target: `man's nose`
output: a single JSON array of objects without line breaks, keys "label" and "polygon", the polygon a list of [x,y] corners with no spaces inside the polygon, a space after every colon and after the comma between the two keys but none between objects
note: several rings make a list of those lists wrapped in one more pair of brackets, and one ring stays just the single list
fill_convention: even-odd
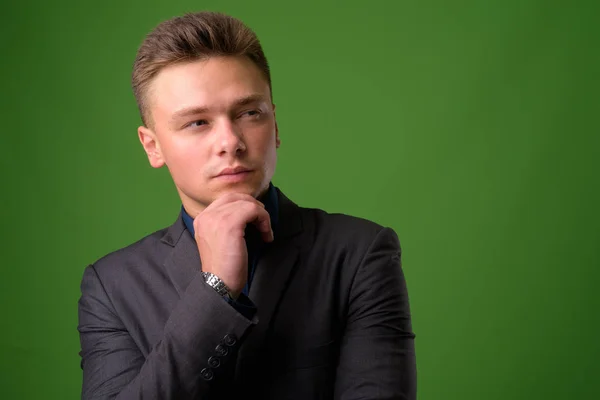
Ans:
[{"label": "man's nose", "polygon": [[232,154],[234,155],[242,152],[246,150],[246,146],[243,140],[243,136],[240,127],[238,126],[232,121],[228,119],[224,119],[218,126],[217,139],[217,149],[219,154]]}]

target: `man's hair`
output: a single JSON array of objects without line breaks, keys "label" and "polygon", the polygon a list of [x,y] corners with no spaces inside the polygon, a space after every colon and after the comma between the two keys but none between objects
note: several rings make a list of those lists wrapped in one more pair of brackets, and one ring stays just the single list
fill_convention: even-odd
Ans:
[{"label": "man's hair", "polygon": [[150,120],[147,97],[149,85],[158,73],[167,66],[219,56],[246,56],[260,69],[271,88],[271,82],[270,71],[268,63],[256,34],[240,20],[224,14],[213,12],[200,12],[187,14],[162,22],[151,32],[147,35],[139,49],[134,63],[132,77],[132,86],[143,123],[147,125]]}]

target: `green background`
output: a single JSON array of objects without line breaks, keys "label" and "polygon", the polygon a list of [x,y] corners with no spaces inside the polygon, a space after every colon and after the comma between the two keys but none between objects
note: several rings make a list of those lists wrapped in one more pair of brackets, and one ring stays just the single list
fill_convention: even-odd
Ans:
[{"label": "green background", "polygon": [[77,301],[83,268],[100,257],[171,223],[179,211],[179,200],[166,170],[152,170],[135,135],[139,119],[129,84],[132,61],[143,36],[159,22],[187,11],[206,9],[224,11],[242,19],[258,33],[271,64],[282,144],[274,182],[298,204],[365,217],[394,228],[400,237],[412,306],[418,361],[419,399],[600,399],[599,367],[600,201],[599,1],[313,1],[141,1],[99,2],[70,0],[59,2],[25,1],[2,5],[0,31],[0,140],[2,248],[0,360],[0,399],[77,399],[81,383],[77,326]]}]

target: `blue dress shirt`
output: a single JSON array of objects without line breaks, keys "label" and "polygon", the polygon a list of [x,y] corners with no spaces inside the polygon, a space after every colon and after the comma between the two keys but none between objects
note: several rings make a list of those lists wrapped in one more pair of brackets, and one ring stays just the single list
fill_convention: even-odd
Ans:
[{"label": "blue dress shirt", "polygon": [[[245,233],[245,238],[248,251],[248,280],[242,292],[236,301],[230,299],[226,297],[225,298],[235,309],[249,319],[253,317],[256,312],[256,307],[248,297],[249,291],[257,264],[265,245],[258,230],[253,225],[247,225]],[[267,191],[263,196],[257,199],[262,202],[270,216],[272,231],[276,234],[278,223],[278,202],[277,191],[271,182]],[[182,206],[182,214],[183,222],[194,239],[195,237],[195,232],[193,224],[193,219]]]}]

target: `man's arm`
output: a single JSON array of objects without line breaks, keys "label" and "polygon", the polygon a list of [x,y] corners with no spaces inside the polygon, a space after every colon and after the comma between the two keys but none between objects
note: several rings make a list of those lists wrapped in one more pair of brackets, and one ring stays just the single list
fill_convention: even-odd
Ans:
[{"label": "man's arm", "polygon": [[343,337],[335,386],[335,398],[344,400],[359,399],[385,399],[416,400],[416,366],[414,344],[407,290],[401,266],[401,253],[398,238],[394,231],[385,227],[376,237],[358,268],[351,287],[346,329]]},{"label": "man's arm", "polygon": [[79,325],[83,374],[82,399],[175,399],[202,398],[209,390],[211,383],[219,378],[219,367],[211,368],[209,357],[224,365],[237,350],[246,332],[257,321],[249,321],[240,314],[206,283],[199,272],[190,284],[167,320],[162,337],[145,359],[115,310],[94,267],[90,265],[84,272],[81,287],[82,295],[79,301]]}]

